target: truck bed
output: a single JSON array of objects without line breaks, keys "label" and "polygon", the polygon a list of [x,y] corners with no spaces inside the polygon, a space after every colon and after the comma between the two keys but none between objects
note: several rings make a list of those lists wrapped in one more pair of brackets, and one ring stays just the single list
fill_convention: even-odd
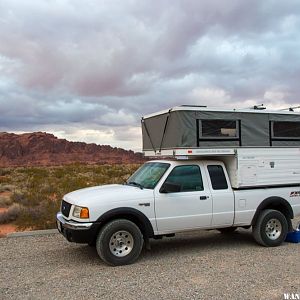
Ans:
[{"label": "truck bed", "polygon": [[248,189],[234,190],[235,204],[235,212],[234,225],[238,226],[247,225],[251,224],[252,219],[258,207],[263,200],[269,198],[273,199],[279,197],[287,200],[290,204],[293,210],[295,216],[300,215],[300,183],[298,183],[298,186],[292,187],[274,187],[262,189],[263,188],[253,189]]}]

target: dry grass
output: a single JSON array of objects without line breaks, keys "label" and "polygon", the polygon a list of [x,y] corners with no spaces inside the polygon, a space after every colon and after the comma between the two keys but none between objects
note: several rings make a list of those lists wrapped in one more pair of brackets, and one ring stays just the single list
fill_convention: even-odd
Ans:
[{"label": "dry grass", "polygon": [[11,192],[12,191],[14,187],[12,185],[4,184],[2,185],[0,185],[0,193],[9,192]]},{"label": "dry grass", "polygon": [[57,167],[33,167],[7,168],[1,169],[0,184],[0,193],[10,192],[10,197],[0,195],[0,207],[9,207],[7,211],[0,213],[0,224],[12,222],[17,225],[19,229],[29,228],[36,229],[42,229],[55,228],[55,217],[56,213],[59,209],[61,200],[64,194],[85,187],[97,185],[117,183],[122,183],[137,169],[139,165],[94,165],[72,164],[72,165]]},{"label": "dry grass", "polygon": [[21,205],[14,203],[13,205],[9,207],[7,211],[1,213],[0,216],[0,224],[5,224],[10,223],[16,220],[19,216],[22,210],[22,209]]},{"label": "dry grass", "polygon": [[0,207],[5,207],[5,208],[10,206],[13,202],[13,200],[11,196],[4,196],[0,195]]}]

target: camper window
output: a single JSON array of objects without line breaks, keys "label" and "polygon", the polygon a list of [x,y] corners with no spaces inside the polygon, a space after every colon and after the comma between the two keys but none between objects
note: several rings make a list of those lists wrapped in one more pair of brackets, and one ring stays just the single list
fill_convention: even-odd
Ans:
[{"label": "camper window", "polygon": [[237,121],[233,120],[201,120],[201,136],[207,138],[211,137],[214,138],[238,138]]},{"label": "camper window", "polygon": [[300,140],[300,122],[292,122],[278,121],[274,121],[273,124],[273,137],[276,138],[299,138]]}]

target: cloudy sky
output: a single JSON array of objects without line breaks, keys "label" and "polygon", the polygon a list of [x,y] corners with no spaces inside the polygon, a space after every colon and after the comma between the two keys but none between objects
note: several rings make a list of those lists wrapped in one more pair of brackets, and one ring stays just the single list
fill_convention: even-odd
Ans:
[{"label": "cloudy sky", "polygon": [[225,107],[248,107],[255,104],[263,103],[270,108],[283,108],[300,104],[300,0],[253,0],[249,1],[235,0],[159,0],[155,1],[137,0],[84,0],[0,0],[0,131],[19,132],[46,131],[67,139],[113,145],[141,151],[140,117],[146,114],[181,104],[194,104]]}]

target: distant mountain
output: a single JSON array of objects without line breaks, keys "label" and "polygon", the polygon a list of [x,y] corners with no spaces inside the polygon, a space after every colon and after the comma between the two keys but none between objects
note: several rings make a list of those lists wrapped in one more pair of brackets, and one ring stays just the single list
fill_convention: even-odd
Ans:
[{"label": "distant mountain", "polygon": [[44,166],[68,164],[76,162],[79,162],[91,164],[107,164],[134,163],[140,163],[146,160],[141,153],[136,153],[119,148],[114,148],[107,145],[88,144],[83,142],[71,142],[64,139],[59,139],[52,134],[41,132],[27,133],[18,135],[17,134],[2,132],[0,135],[0,167],[21,166]]}]

